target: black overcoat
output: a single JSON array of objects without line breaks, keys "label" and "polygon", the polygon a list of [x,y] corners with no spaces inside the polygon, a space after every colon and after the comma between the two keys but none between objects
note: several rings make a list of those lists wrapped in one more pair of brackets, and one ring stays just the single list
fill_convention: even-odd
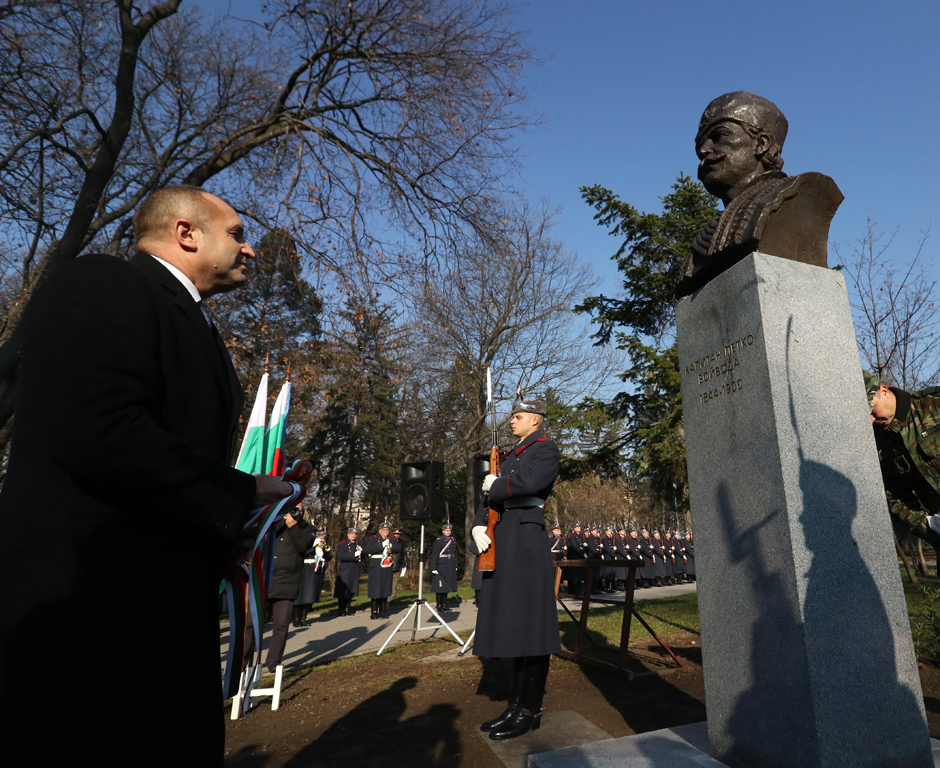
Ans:
[{"label": "black overcoat", "polygon": [[457,576],[458,564],[455,538],[451,537],[441,536],[434,541],[430,556],[430,570],[439,572],[436,575],[432,573],[431,582],[431,591],[435,593],[457,592]]},{"label": "black overcoat", "polygon": [[275,600],[295,600],[299,593],[305,553],[315,537],[315,530],[305,521],[299,521],[291,528],[282,520],[277,524],[271,582],[266,593],[267,598]]},{"label": "black overcoat", "polygon": [[[580,560],[587,559],[584,542],[584,535],[572,531],[567,540],[567,548],[566,559],[571,560]],[[582,582],[585,578],[585,569],[579,566],[565,568],[565,575],[569,582]]]},{"label": "black overcoat", "polygon": [[358,542],[346,539],[336,547],[335,558],[337,562],[334,590],[334,597],[341,599],[351,599],[359,595],[359,578],[360,574],[362,549]]},{"label": "black overcoat", "polygon": [[[327,563],[333,558],[333,554],[324,547],[317,547],[315,542],[305,553],[303,569],[301,575],[300,588],[294,604],[299,605],[312,605],[320,601],[325,572]],[[320,560],[317,560],[317,548],[320,548]]]},{"label": "black overcoat", "polygon": [[398,540],[392,537],[385,540],[390,543],[389,552],[386,557],[383,541],[379,536],[373,535],[368,539],[364,548],[364,553],[368,558],[369,567],[368,574],[368,598],[373,599],[388,598],[392,591],[392,578],[394,573],[395,561],[394,555],[402,552],[404,545]]},{"label": "black overcoat", "polygon": [[[615,541],[614,537],[603,536],[601,539],[601,555],[603,560],[616,560],[615,545]],[[604,568],[601,572],[601,578],[610,579],[619,578],[617,574],[617,570],[612,568]]]},{"label": "black overcoat", "polygon": [[[520,499],[547,498],[557,477],[560,454],[554,442],[535,431],[502,458],[500,472],[489,491],[490,503],[504,505],[494,531],[495,571],[484,573],[478,607],[473,654],[486,657],[513,657],[547,655],[561,649],[554,594],[554,570],[546,539],[544,512],[540,506],[513,507]],[[486,525],[488,507],[482,506],[477,510],[473,525]]]},{"label": "black overcoat", "polygon": [[[222,765],[224,739],[219,661],[218,587],[254,499],[254,479],[230,467],[236,422],[244,398],[224,346],[182,284],[154,258],[141,254],[131,261],[89,254],[61,267],[33,294],[18,331],[22,341],[11,456],[0,500],[0,691],[0,735],[7,765],[38,765],[62,761],[62,744],[68,744],[68,761],[77,765]],[[81,699],[56,725],[56,739],[49,739],[49,691],[67,691]],[[57,533],[36,540],[36,528]],[[185,695],[179,694],[183,669]]]},{"label": "black overcoat", "polygon": [[671,575],[671,567],[666,561],[666,548],[663,540],[654,538],[651,541],[652,549],[656,556],[655,561],[656,577],[665,578]]},{"label": "black overcoat", "polygon": [[640,542],[639,538],[635,538],[628,536],[625,543],[625,548],[632,559],[640,562],[641,566],[637,571],[637,578],[643,578],[642,573],[643,569],[647,563],[647,559],[645,558],[640,546]]},{"label": "black overcoat", "polygon": [[656,563],[660,559],[653,549],[653,541],[645,537],[638,538],[640,550],[644,558],[644,565],[639,572],[639,577],[645,579],[652,579],[657,577],[659,573]]},{"label": "black overcoat", "polygon": [[694,545],[693,541],[691,539],[687,538],[684,545],[685,546],[687,562],[686,563],[686,573],[693,576],[695,575],[695,568]]},{"label": "black overcoat", "polygon": [[563,537],[552,534],[549,538],[549,548],[553,561],[562,561],[565,557],[565,540]]}]

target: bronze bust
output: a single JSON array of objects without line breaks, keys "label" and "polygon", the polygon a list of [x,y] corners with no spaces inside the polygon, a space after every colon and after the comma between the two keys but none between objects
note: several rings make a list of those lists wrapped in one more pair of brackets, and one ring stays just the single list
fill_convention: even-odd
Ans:
[{"label": "bronze bust", "polygon": [[830,222],[843,197],[833,179],[818,173],[805,173],[791,178],[782,172],[783,162],[781,154],[788,127],[787,119],[772,102],[744,90],[722,95],[709,104],[702,116],[696,138],[696,153],[700,160],[698,177],[708,191],[722,200],[725,206],[723,213],[700,231],[693,242],[690,256],[683,267],[676,293],[680,297],[690,294],[754,251],[823,267],[827,266],[827,241]]}]

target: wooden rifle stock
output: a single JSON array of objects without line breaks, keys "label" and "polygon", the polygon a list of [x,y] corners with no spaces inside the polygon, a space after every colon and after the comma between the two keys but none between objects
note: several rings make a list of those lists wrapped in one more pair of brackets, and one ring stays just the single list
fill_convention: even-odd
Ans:
[{"label": "wooden rifle stock", "polygon": [[[495,526],[498,521],[499,516],[499,512],[490,505],[488,513],[488,519],[486,533],[491,542],[489,548],[478,556],[477,565],[477,571],[495,571]],[[498,445],[492,445],[490,456],[490,474],[498,475],[500,466],[500,457]]]}]

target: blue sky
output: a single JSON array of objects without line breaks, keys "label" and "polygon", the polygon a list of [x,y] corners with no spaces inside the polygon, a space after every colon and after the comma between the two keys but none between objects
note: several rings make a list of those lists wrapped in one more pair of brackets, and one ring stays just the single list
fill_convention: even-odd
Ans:
[{"label": "blue sky", "polygon": [[[937,225],[937,185],[940,168],[940,54],[937,41],[940,4],[933,2],[876,3],[857,0],[712,3],[664,0],[546,0],[517,2],[519,27],[529,30],[529,43],[547,60],[543,66],[530,68],[525,82],[533,107],[545,114],[547,123],[523,136],[525,156],[521,184],[532,199],[546,198],[562,208],[556,234],[601,271],[606,291],[620,287],[610,256],[618,244],[592,221],[592,211],[579,199],[578,186],[600,183],[642,210],[655,211],[680,170],[694,177],[697,165],[693,142],[700,114],[711,99],[730,90],[750,90],[774,101],[789,119],[789,131],[783,154],[788,174],[816,171],[832,176],[846,197],[830,229],[830,240],[842,244],[860,237],[870,214],[886,232],[901,227],[890,253],[905,259],[928,226]],[[940,226],[935,226],[925,252],[931,256],[940,250]]]},{"label": "blue sky", "polygon": [[[579,186],[601,183],[641,210],[656,211],[680,170],[694,177],[697,165],[692,142],[702,110],[712,98],[731,90],[750,90],[775,102],[788,118],[790,128],[783,154],[788,174],[814,170],[832,176],[846,197],[830,230],[830,240],[845,244],[861,236],[870,215],[886,233],[901,227],[890,253],[896,258],[907,258],[925,229],[936,224],[925,253],[932,256],[940,251],[936,185],[940,168],[940,72],[937,36],[940,26],[940,3],[914,0],[889,3],[864,0],[799,0],[710,3],[690,0],[508,0],[515,13],[515,27],[528,31],[528,43],[545,63],[528,67],[523,82],[532,111],[543,114],[545,123],[518,136],[523,163],[518,185],[532,202],[546,200],[560,208],[555,234],[567,247],[595,265],[606,293],[615,292],[620,284],[610,256],[618,244],[593,222],[591,209],[580,200]],[[193,3],[214,11],[252,12],[243,0],[203,0]]]}]

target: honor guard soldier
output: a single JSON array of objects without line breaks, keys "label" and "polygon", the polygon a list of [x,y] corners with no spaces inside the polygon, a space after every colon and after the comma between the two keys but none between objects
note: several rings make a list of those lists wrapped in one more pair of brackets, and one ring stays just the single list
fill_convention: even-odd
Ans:
[{"label": "honor guard soldier", "polygon": [[311,546],[305,553],[299,593],[295,602],[294,626],[307,626],[307,616],[313,604],[320,601],[326,565],[333,557],[329,547],[325,544],[327,532],[323,529],[316,532],[314,541]]},{"label": "honor guard soldier", "polygon": [[336,571],[336,583],[334,589],[334,596],[338,601],[338,616],[352,615],[354,612],[350,607],[353,598],[359,595],[359,578],[361,566],[362,548],[357,541],[358,530],[351,527],[347,529],[347,537],[336,549],[336,559],[338,564]]},{"label": "honor guard soldier", "polygon": [[677,558],[676,553],[676,544],[671,531],[667,530],[664,535],[663,545],[665,553],[666,571],[666,580],[668,584],[673,585],[678,582],[679,568],[680,562]]},{"label": "honor guard soldier", "polygon": [[432,577],[431,589],[436,595],[436,607],[439,613],[451,610],[447,607],[447,596],[449,592],[457,592],[457,571],[458,565],[457,558],[456,543],[452,535],[452,525],[448,522],[442,526],[442,535],[436,539],[432,546],[430,558],[430,565]]},{"label": "honor guard soldier", "polygon": [[[576,522],[566,542],[567,560],[581,560],[586,559],[585,544],[585,539],[580,522]],[[577,597],[582,597],[582,585],[584,578],[584,569],[580,567],[568,567],[567,572],[568,588],[569,593]]]},{"label": "honor guard soldier", "polygon": [[[604,534],[601,538],[601,551],[602,559],[612,561],[616,559],[615,542],[613,527],[610,523],[605,526]],[[615,591],[616,569],[607,566],[602,572],[603,576],[602,584],[604,592],[611,593]]]},{"label": "honor guard soldier", "polygon": [[384,521],[380,523],[378,534],[370,537],[366,544],[365,553],[369,558],[368,594],[372,605],[371,619],[380,619],[388,618],[387,611],[387,602],[392,590],[392,579],[394,564],[394,555],[400,553],[403,546],[400,541],[390,537],[390,522]]},{"label": "honor guard soldier", "polygon": [[635,527],[631,527],[629,531],[626,543],[626,548],[631,558],[639,563],[640,567],[636,570],[636,587],[641,588],[646,586],[642,575],[643,569],[646,564],[646,559],[641,551],[640,542],[637,531]]},{"label": "honor guard soldier", "polygon": [[553,562],[565,559],[565,541],[561,534],[561,527],[557,522],[552,528],[549,538],[549,547],[552,557]]},{"label": "honor guard soldier", "polygon": [[391,598],[394,599],[397,594],[397,588],[399,580],[403,574],[402,571],[406,568],[407,558],[407,545],[401,539],[402,531],[396,528],[392,530],[390,536],[397,541],[401,542],[402,546],[401,552],[393,553],[393,566],[392,589]]},{"label": "honor guard soldier", "polygon": [[686,558],[686,574],[689,581],[693,582],[696,580],[695,573],[695,562],[693,537],[691,531],[687,531],[683,538]]},{"label": "honor guard soldier", "polygon": [[[598,526],[594,525],[588,531],[585,541],[585,547],[586,559],[593,560],[602,560],[601,543]],[[595,568],[592,574],[592,583],[591,585],[592,593],[599,593],[603,591],[603,570]]]},{"label": "honor guard soldier", "polygon": [[[630,562],[632,558],[629,552],[627,540],[626,527],[622,525],[618,527],[617,534],[614,543],[615,559],[621,562],[625,561]],[[628,576],[628,571],[617,569],[615,572],[615,588],[617,585],[617,576],[622,577],[622,586],[625,590]]]},{"label": "honor guard soldier", "polygon": [[653,542],[650,537],[648,529],[644,528],[641,529],[639,542],[640,550],[644,560],[644,564],[640,574],[642,578],[644,587],[649,587],[656,586],[658,572],[657,565],[658,557],[653,546]]},{"label": "honor guard soldier", "polygon": [[666,560],[666,553],[664,544],[660,533],[658,529],[654,529],[651,542],[653,550],[656,556],[655,564],[656,576],[656,586],[665,586],[669,570]]},{"label": "honor guard soldier", "polygon": [[[541,433],[547,405],[541,399],[515,402],[511,422],[512,433],[520,441],[502,458],[499,476],[487,475],[481,488],[488,499],[477,511],[471,533],[482,553],[492,544],[495,548],[495,570],[484,574],[480,596],[473,652],[480,657],[512,659],[509,702],[505,712],[480,726],[495,740],[514,738],[540,726],[543,699],[551,654],[560,650],[560,643],[551,555],[546,544],[544,506],[558,474],[560,455],[556,444]],[[491,542],[487,533],[488,505],[500,512],[494,531],[495,541]]]}]

